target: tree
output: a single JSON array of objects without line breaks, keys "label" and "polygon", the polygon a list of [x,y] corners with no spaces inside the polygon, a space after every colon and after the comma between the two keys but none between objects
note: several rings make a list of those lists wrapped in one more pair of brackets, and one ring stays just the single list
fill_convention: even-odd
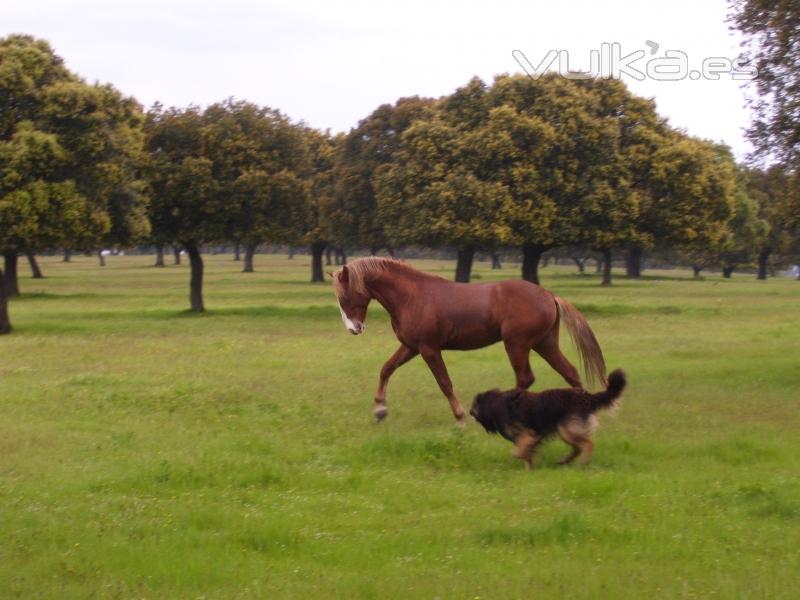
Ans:
[{"label": "tree", "polygon": [[5,280],[3,270],[4,269],[0,268],[0,335],[11,333],[11,325],[8,310],[8,302],[4,282]]},{"label": "tree", "polygon": [[644,131],[656,127],[658,122],[652,102],[632,95],[621,81],[605,79],[584,82],[568,80],[554,74],[535,79],[522,76],[498,76],[490,92],[492,104],[513,110],[517,124],[508,119],[505,128],[512,138],[506,145],[515,148],[515,155],[500,162],[497,171],[502,172],[504,165],[512,167],[511,174],[528,173],[524,180],[515,176],[503,178],[515,199],[516,211],[511,225],[513,241],[523,249],[523,278],[538,283],[538,266],[542,254],[553,247],[578,244],[587,238],[587,219],[596,219],[599,207],[596,203],[599,198],[592,186],[616,172],[616,195],[607,197],[611,204],[602,211],[614,211],[613,203],[619,201],[631,204],[631,197],[626,193],[631,165],[629,157],[641,142]]},{"label": "tree", "polygon": [[766,280],[770,257],[775,253],[788,252],[798,235],[798,231],[794,216],[798,201],[796,183],[796,175],[789,173],[780,165],[774,165],[765,171],[754,169],[749,172],[748,194],[758,203],[758,217],[768,224],[768,232],[760,238],[757,260],[758,270],[757,279]]},{"label": "tree", "polygon": [[739,30],[744,36],[743,47],[745,59],[758,70],[758,77],[752,82],[757,98],[750,102],[756,116],[747,134],[761,159],[773,158],[785,166],[794,169],[800,168],[800,119],[797,114],[800,103],[800,71],[797,67],[800,62],[800,0],[788,0],[777,2],[770,0],[731,0],[729,20],[733,28]]},{"label": "tree", "polygon": [[375,184],[378,191],[381,219],[393,244],[417,244],[438,247],[454,247],[457,251],[456,281],[468,282],[475,253],[478,248],[495,248],[508,238],[508,227],[500,217],[508,201],[507,189],[500,183],[485,179],[484,174],[489,171],[489,157],[481,155],[480,149],[469,145],[477,140],[471,136],[487,119],[486,85],[476,77],[452,95],[441,100],[410,126],[402,136],[402,144],[394,163],[385,165],[376,174]]},{"label": "tree", "polygon": [[87,199],[89,211],[103,219],[97,219],[67,238],[68,247],[90,249],[104,246],[128,246],[139,242],[150,232],[146,213],[148,200],[146,186],[140,175],[144,147],[143,118],[141,107],[134,99],[124,97],[110,85],[80,85],[73,83],[61,83],[50,89],[46,115],[70,157],[68,168],[80,191]]},{"label": "tree", "polygon": [[[684,213],[679,206],[663,196],[664,190],[654,189],[654,169],[665,156],[660,153],[687,135],[669,128],[665,120],[657,114],[654,100],[634,96],[620,80],[600,78],[579,81],[578,85],[588,90],[592,96],[590,111],[596,118],[607,123],[610,131],[614,131],[614,149],[609,148],[609,156],[615,156],[610,165],[624,185],[634,221],[623,226],[627,231],[616,237],[625,247],[626,272],[629,277],[640,277],[643,252],[660,244],[671,245],[676,238],[680,240],[685,232],[668,220],[677,221]],[[604,281],[610,280],[611,266],[610,249],[598,248],[603,256]],[[686,204],[692,204],[687,197]]]},{"label": "tree", "polygon": [[253,257],[258,244],[268,240],[277,243],[293,241],[300,227],[301,212],[306,202],[307,187],[300,177],[286,168],[272,174],[262,170],[251,170],[243,172],[233,183],[230,195],[238,207],[237,222],[249,221],[248,225],[240,230],[240,236],[245,248],[245,256],[243,272],[253,272]]},{"label": "tree", "polygon": [[311,128],[305,128],[305,136],[310,158],[310,166],[306,176],[308,191],[302,235],[302,240],[310,246],[312,257],[312,267],[311,282],[324,282],[323,255],[329,243],[331,226],[329,219],[333,213],[335,179],[334,170],[337,148],[342,144],[342,137],[332,137],[329,131],[322,132]]},{"label": "tree", "polygon": [[[0,153],[4,158],[1,165],[0,200],[5,221],[0,223],[0,248],[4,255],[6,281],[10,295],[18,293],[16,270],[18,253],[25,252],[31,259],[34,252],[57,245],[91,248],[102,242],[104,237],[119,230],[137,212],[142,218],[144,198],[136,195],[135,201],[120,202],[120,198],[131,198],[130,190],[141,187],[136,181],[136,170],[142,147],[142,110],[133,99],[124,97],[110,85],[89,85],[67,71],[47,43],[27,36],[10,36],[0,41],[0,105],[3,109],[0,121]],[[112,229],[116,217],[118,228]]]},{"label": "tree", "polygon": [[36,131],[31,122],[21,122],[9,141],[0,142],[0,245],[4,258],[4,276],[6,296],[18,296],[17,269],[17,253],[27,248],[47,247],[57,244],[72,231],[80,229],[86,208],[85,198],[79,193],[73,180],[59,181],[57,175],[66,154],[55,135]]},{"label": "tree", "polygon": [[[64,160],[64,152],[55,139],[29,135],[37,131],[33,120],[39,116],[44,102],[44,88],[60,80],[71,80],[75,78],[64,66],[63,60],[54,53],[47,42],[23,35],[13,35],[0,39],[0,162],[2,169],[0,196],[0,209],[4,214],[0,218],[0,239],[0,247],[7,267],[11,267],[12,273],[6,268],[1,281],[12,295],[18,293],[16,269],[18,246],[22,241],[18,236],[21,231],[34,229],[37,218],[28,207],[15,205],[23,198],[18,194],[11,198],[6,195],[36,181],[43,173],[25,173],[25,167],[51,167],[54,161]],[[0,322],[0,327],[10,330],[7,320],[7,294],[4,288],[0,310],[5,327]],[[9,231],[12,222],[19,233],[11,236]],[[17,153],[27,150],[31,141],[34,147],[22,157]]]},{"label": "tree", "polygon": [[379,213],[389,239],[395,243],[457,248],[458,257],[455,279],[462,282],[468,281],[475,252],[478,248],[492,247],[508,239],[509,231],[503,216],[510,203],[508,191],[503,184],[483,177],[491,168],[492,157],[473,146],[476,140],[472,134],[486,117],[485,102],[485,85],[478,78],[436,104],[426,117],[417,120],[403,133],[401,149],[396,153],[395,160],[379,169],[374,180],[379,204]]},{"label": "tree", "polygon": [[284,243],[290,241],[298,229],[306,190],[302,179],[308,168],[308,153],[301,127],[293,124],[277,110],[230,99],[208,107],[204,114],[204,152],[213,162],[213,171],[221,193],[233,202],[231,228],[228,237],[244,245],[245,251],[244,272],[253,272],[253,255],[258,245],[265,242]]},{"label": "tree", "polygon": [[183,246],[190,258],[190,304],[192,312],[204,312],[204,305],[202,293],[204,267],[200,249],[202,244],[222,239],[230,229],[230,206],[219,192],[219,184],[213,174],[214,164],[204,154],[203,116],[195,106],[183,110],[174,108],[164,110],[159,104],[149,111],[146,125],[148,157],[147,172],[153,195],[149,215],[155,236]]},{"label": "tree", "polygon": [[697,277],[702,269],[718,261],[721,244],[728,234],[728,222],[733,215],[736,186],[736,168],[730,149],[725,146],[687,136],[681,132],[669,132],[656,150],[648,163],[641,188],[640,217],[637,227],[637,239],[647,247],[677,248],[683,257],[692,263]]},{"label": "tree", "polygon": [[719,245],[719,260],[722,266],[722,273],[725,278],[730,278],[734,270],[741,265],[753,263],[758,249],[762,244],[769,231],[769,224],[758,216],[758,203],[750,197],[747,191],[749,172],[744,168],[738,168],[737,173],[737,185],[734,195],[733,214],[729,222],[728,227]]},{"label": "tree", "polygon": [[[120,185],[109,193],[107,205],[110,225],[108,232],[100,237],[100,246],[125,248],[133,246],[147,239],[151,230],[151,226],[147,214],[149,199],[146,183],[140,180],[134,180]],[[105,265],[101,255],[101,267]]]},{"label": "tree", "polygon": [[385,234],[381,220],[377,217],[377,202],[372,177],[381,167],[395,161],[395,153],[400,149],[402,133],[432,105],[433,100],[416,97],[398,99],[394,105],[386,104],[380,106],[343,137],[336,153],[333,169],[333,195],[326,207],[325,217],[332,242],[340,247],[355,246],[366,247],[373,253],[390,246]]}]

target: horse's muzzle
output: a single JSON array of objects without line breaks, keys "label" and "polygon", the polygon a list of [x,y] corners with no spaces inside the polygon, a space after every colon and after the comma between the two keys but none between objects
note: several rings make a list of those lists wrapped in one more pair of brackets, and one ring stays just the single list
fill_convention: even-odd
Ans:
[{"label": "horse's muzzle", "polygon": [[349,332],[354,335],[358,335],[364,332],[366,328],[365,324],[359,321],[350,321],[347,326]]}]

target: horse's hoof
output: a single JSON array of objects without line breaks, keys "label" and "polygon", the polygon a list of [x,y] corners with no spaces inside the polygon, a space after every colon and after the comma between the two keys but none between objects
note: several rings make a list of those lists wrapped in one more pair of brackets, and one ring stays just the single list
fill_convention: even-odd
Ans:
[{"label": "horse's hoof", "polygon": [[377,407],[374,412],[374,416],[377,423],[379,423],[385,419],[388,414],[388,409],[385,407]]},{"label": "horse's hoof", "polygon": [[467,424],[467,419],[464,417],[461,418],[456,420],[456,426],[461,429],[465,429]]}]

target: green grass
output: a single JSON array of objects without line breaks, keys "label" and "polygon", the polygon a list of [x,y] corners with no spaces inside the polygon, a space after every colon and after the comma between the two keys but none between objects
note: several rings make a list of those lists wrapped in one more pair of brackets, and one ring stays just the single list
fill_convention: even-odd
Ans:
[{"label": "green grass", "polygon": [[[45,280],[21,279],[24,295],[10,304],[15,333],[0,339],[0,598],[523,598],[794,598],[800,585],[800,329],[800,283],[789,280],[756,281],[751,275],[693,281],[681,271],[601,288],[595,275],[577,276],[567,267],[543,269],[543,284],[583,309],[603,346],[609,367],[625,367],[631,384],[619,411],[601,416],[595,458],[587,468],[556,466],[566,447],[558,440],[545,447],[536,470],[528,474],[510,455],[511,445],[471,423],[464,432],[455,428],[446,401],[419,358],[397,371],[389,388],[389,419],[378,426],[371,422],[372,397],[382,363],[398,346],[384,311],[372,305],[365,336],[353,337],[344,332],[330,286],[308,284],[309,258],[257,257],[256,274],[242,274],[228,256],[207,257],[206,315],[188,315],[188,266],[151,269],[152,257],[111,258],[104,270],[84,256],[69,264],[44,258]],[[513,375],[501,346],[445,356],[462,403],[486,388],[513,385]],[[535,355],[536,389],[563,385],[556,374]],[[514,265],[495,273],[482,264],[475,270],[482,280],[518,276]],[[453,264],[419,260],[418,267],[450,276]]]}]

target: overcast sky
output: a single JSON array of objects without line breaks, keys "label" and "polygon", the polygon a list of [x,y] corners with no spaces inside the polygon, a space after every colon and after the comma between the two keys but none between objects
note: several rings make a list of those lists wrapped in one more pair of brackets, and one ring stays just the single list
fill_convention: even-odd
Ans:
[{"label": "overcast sky", "polygon": [[[588,0],[447,2],[432,0],[341,2],[318,0],[228,0],[221,2],[174,0],[4,0],[0,5],[0,34],[23,32],[49,40],[71,69],[90,81],[110,82],[147,106],[157,100],[166,105],[207,104],[231,96],[278,108],[296,120],[336,131],[348,130],[379,105],[407,95],[442,96],[477,75],[489,82],[497,73],[522,72],[511,51],[520,49],[535,66],[551,50],[568,50],[573,68],[589,68],[589,52],[605,42],[620,42],[623,55],[646,47],[647,39],[659,44],[659,55],[670,48],[688,53],[691,68],[698,68],[704,57],[737,57],[739,41],[727,30],[725,0],[686,0],[658,1]],[[723,76],[718,82],[705,80],[670,82],[625,80],[636,93],[655,97],[659,112],[692,134],[728,143],[741,158],[748,149],[742,132],[749,120],[740,83]]]}]

